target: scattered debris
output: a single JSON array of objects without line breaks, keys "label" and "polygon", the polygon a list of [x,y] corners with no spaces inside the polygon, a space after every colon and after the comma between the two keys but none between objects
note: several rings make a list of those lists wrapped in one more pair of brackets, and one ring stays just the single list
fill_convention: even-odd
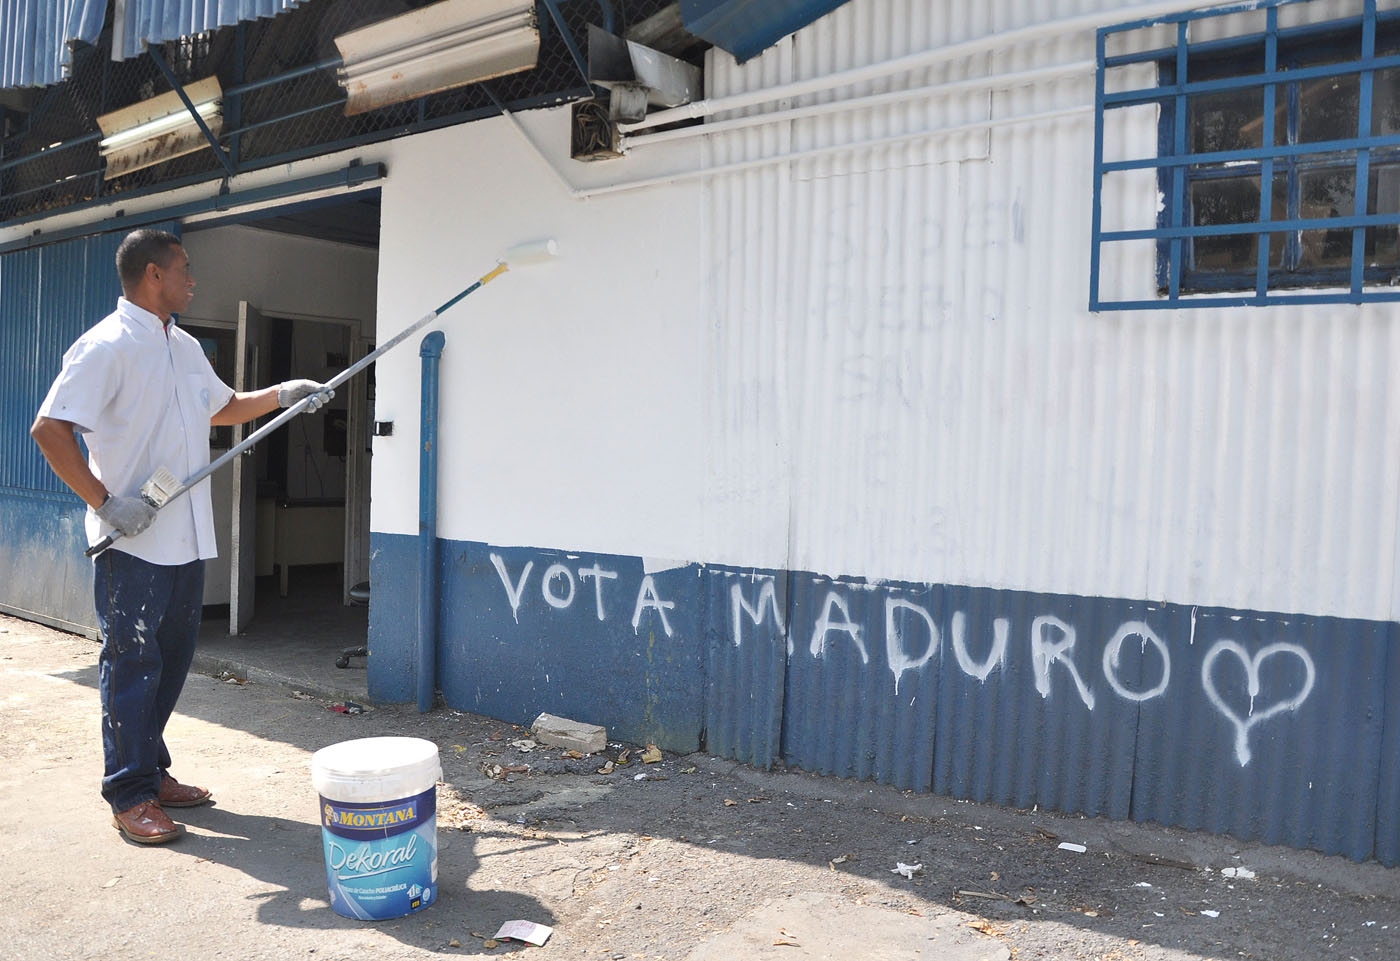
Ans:
[{"label": "scattered debris", "polygon": [[647,764],[651,764],[659,762],[663,760],[663,754],[659,748],[653,743],[648,743],[646,750],[640,755],[640,759]]},{"label": "scattered debris", "polygon": [[596,753],[603,750],[607,744],[605,727],[588,724],[542,712],[531,725],[531,731],[537,741],[551,746],[579,751],[585,754]]},{"label": "scattered debris", "polygon": [[662,781],[670,779],[667,775],[652,771],[643,771],[633,776],[635,781]]},{"label": "scattered debris", "polygon": [[896,873],[900,874],[907,879],[913,879],[914,875],[923,872],[923,867],[922,863],[909,865],[903,862],[897,862],[896,868],[891,869],[892,873]]},{"label": "scattered debris", "polygon": [[[504,923],[494,937],[495,941],[506,940],[517,940],[537,946],[543,946],[553,932],[552,927],[523,920],[514,920]],[[487,945],[494,946],[488,941]]]},{"label": "scattered debris", "polygon": [[597,774],[607,775],[613,772],[615,765],[612,760],[608,760],[602,767],[597,770]]},{"label": "scattered debris", "polygon": [[1134,887],[1145,888],[1153,888],[1151,884],[1147,882],[1137,882]]},{"label": "scattered debris", "polygon": [[780,928],[778,936],[773,941],[773,946],[800,946],[799,942],[795,939],[796,936]]},{"label": "scattered debris", "polygon": [[291,696],[296,699],[305,700],[314,699],[314,696],[305,692],[298,690],[292,690]]},{"label": "scattered debris", "polygon": [[110,888],[116,885],[120,880],[120,876],[116,876],[106,882],[101,886],[104,888]]},{"label": "scattered debris", "polygon": [[1215,910],[1203,910],[1199,913],[1203,916],[1213,918],[1217,918],[1220,916],[1220,912]]},{"label": "scattered debris", "polygon": [[1176,868],[1188,871],[1196,871],[1197,867],[1191,863],[1164,858],[1151,854],[1133,855],[1133,857],[1143,863]]},{"label": "scattered debris", "polygon": [[532,739],[517,739],[510,742],[510,745],[525,753],[532,751],[540,745]]},{"label": "scattered debris", "polygon": [[364,708],[360,705],[354,702],[347,701],[343,703],[337,703],[330,705],[328,709],[337,713],[351,715],[356,715],[364,713]]},{"label": "scattered debris", "polygon": [[247,678],[239,676],[230,671],[225,670],[214,676],[216,679],[235,684],[244,685],[247,683]]},{"label": "scattered debris", "polygon": [[1254,879],[1257,877],[1256,872],[1245,867],[1229,867],[1222,869],[1221,874],[1225,877],[1229,878],[1250,879]]},{"label": "scattered debris", "polygon": [[493,949],[499,946],[499,942],[495,939],[487,939],[483,941],[483,948],[488,949]]},{"label": "scattered debris", "polygon": [[1062,842],[1058,845],[1058,849],[1078,853],[1086,853],[1087,849],[1085,845],[1069,842]]},{"label": "scattered debris", "polygon": [[448,946],[454,948],[459,948],[462,946],[460,940],[454,938],[449,941]]},{"label": "scattered debris", "polygon": [[465,745],[455,744],[451,746],[451,750],[455,753],[459,754],[463,753],[468,749]]},{"label": "scattered debris", "polygon": [[481,766],[481,772],[491,779],[503,779],[510,774],[521,774],[528,773],[531,769],[529,764],[517,765],[502,765],[484,761]]},{"label": "scattered debris", "polygon": [[1004,937],[1004,931],[985,919],[978,918],[968,922],[967,926],[989,936],[996,937]]},{"label": "scattered debris", "polygon": [[629,762],[631,751],[630,749],[622,749],[616,759],[617,766],[626,766]]},{"label": "scattered debris", "polygon": [[583,759],[587,756],[577,750],[569,750],[562,753],[561,759]]},{"label": "scattered debris", "polygon": [[770,801],[771,798],[764,796],[754,796],[747,799],[748,803],[761,803]]},{"label": "scattered debris", "polygon": [[436,810],[437,827],[442,830],[472,831],[473,823],[487,816],[484,809],[462,798],[453,787],[438,781],[437,789]]},{"label": "scattered debris", "polygon": [[693,765],[681,769],[680,772],[682,774],[693,774],[697,773],[697,767]]},{"label": "scattered debris", "polygon": [[1042,838],[1054,841],[1060,840],[1058,835],[1043,828],[1036,828],[1037,832]]},{"label": "scattered debris", "polygon": [[733,799],[725,798],[723,802],[724,806],[735,806],[739,803]]},{"label": "scattered debris", "polygon": [[986,892],[968,889],[961,889],[955,890],[955,896],[970,897],[1007,901],[1022,906],[1030,906],[1037,902],[1038,897],[1031,888],[1026,888],[1018,898],[997,892]]}]

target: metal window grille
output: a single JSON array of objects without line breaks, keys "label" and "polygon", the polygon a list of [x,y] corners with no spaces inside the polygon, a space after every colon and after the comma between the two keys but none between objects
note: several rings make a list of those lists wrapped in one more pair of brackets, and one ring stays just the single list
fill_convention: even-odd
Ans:
[{"label": "metal window grille", "polygon": [[224,129],[218,137],[229,167],[208,148],[104,181],[96,117],[171,89],[155,61],[146,55],[114,63],[110,55],[110,24],[95,45],[76,49],[70,78],[31,94],[27,111],[0,108],[0,223],[16,224],[61,210],[109,202],[116,197],[151,193],[330,152],[499,114],[497,101],[516,111],[594,96],[583,74],[581,47],[589,22],[610,26],[618,32],[664,8],[667,0],[538,0],[541,43],[538,65],[532,70],[442,92],[349,117],[343,115],[345,96],[334,76],[339,57],[332,38],[351,29],[424,5],[428,0],[312,0],[274,18],[250,21],[160,45],[165,61],[181,84],[217,74],[224,91]]},{"label": "metal window grille", "polygon": [[[1400,173],[1400,121],[1387,106],[1381,123],[1373,124],[1377,78],[1391,91],[1400,79],[1400,11],[1378,14],[1375,0],[1363,0],[1360,15],[1280,26],[1280,10],[1309,0],[1265,0],[1102,28],[1098,30],[1090,310],[1389,301],[1400,300],[1400,291],[1390,286],[1400,274],[1400,199],[1393,188]],[[1105,178],[1124,171],[1154,171],[1160,198],[1154,227],[1104,230]],[[1157,297],[1101,297],[1102,270],[1113,245],[1147,241],[1155,245]],[[1115,111],[1146,106],[1158,108],[1157,155],[1105,161],[1105,127]],[[1299,91],[1329,85],[1356,87],[1355,101],[1342,100],[1346,130],[1311,140],[1306,134]],[[1246,139],[1230,131],[1201,134],[1198,120],[1210,99],[1234,96],[1258,103],[1257,126]],[[1222,27],[1224,18],[1263,15],[1262,31],[1192,42],[1193,27]],[[1157,85],[1109,91],[1108,71],[1134,65],[1157,65]],[[1309,192],[1325,194],[1328,177],[1342,194],[1350,183],[1350,209],[1310,209]],[[1174,34],[1175,43],[1135,45],[1129,38],[1163,32]],[[1387,190],[1377,191],[1377,177],[1383,173]],[[1129,51],[1109,54],[1110,44]]]}]

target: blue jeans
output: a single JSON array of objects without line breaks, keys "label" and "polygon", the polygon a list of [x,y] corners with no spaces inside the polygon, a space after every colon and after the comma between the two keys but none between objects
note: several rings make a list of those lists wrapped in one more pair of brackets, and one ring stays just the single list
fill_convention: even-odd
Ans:
[{"label": "blue jeans", "polygon": [[116,813],[156,797],[171,759],[162,734],[182,689],[193,655],[202,612],[204,561],[170,566],[153,564],[111,548],[95,558],[94,583],[95,608],[103,639],[99,662],[99,688],[102,705],[102,731],[105,767],[101,793]]}]

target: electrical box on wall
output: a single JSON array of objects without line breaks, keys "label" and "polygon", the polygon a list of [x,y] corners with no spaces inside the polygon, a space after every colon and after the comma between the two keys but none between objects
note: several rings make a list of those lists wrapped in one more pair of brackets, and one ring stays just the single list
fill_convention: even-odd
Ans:
[{"label": "electrical box on wall", "polygon": [[611,116],[609,102],[606,98],[575,102],[572,107],[571,128],[571,158],[581,161],[595,161],[613,159],[623,156],[618,147],[618,132]]}]

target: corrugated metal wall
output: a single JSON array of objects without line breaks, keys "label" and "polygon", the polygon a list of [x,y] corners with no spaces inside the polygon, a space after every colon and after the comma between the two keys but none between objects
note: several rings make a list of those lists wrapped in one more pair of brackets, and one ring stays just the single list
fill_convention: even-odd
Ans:
[{"label": "corrugated metal wall", "polygon": [[[1093,144],[1093,72],[1081,70],[1062,78],[773,124],[708,138],[712,164],[995,118],[1059,114],[718,176],[708,182],[709,337],[707,559],[824,573],[846,584],[912,582],[908,596],[941,623],[958,608],[986,646],[1000,617],[1021,649],[999,665],[998,685],[968,684],[968,670],[904,674],[912,687],[891,702],[873,678],[884,673],[847,645],[787,665],[782,752],[801,767],[990,800],[1141,818],[1370,856],[1396,860],[1395,827],[1386,813],[1377,840],[1372,812],[1396,803],[1395,778],[1381,778],[1382,745],[1396,743],[1394,648],[1400,482],[1400,397],[1387,374],[1400,360],[1400,311],[1387,305],[1091,314],[1087,311]],[[742,68],[717,55],[707,65],[710,97],[767,87],[1101,8],[1104,25],[1134,18],[1133,8],[1105,2],[1065,6],[1006,0],[966,7],[907,0],[855,0]],[[1073,625],[1092,674],[1123,624],[1144,623],[1174,656],[1171,697],[1100,696],[1092,724],[1073,709],[1045,711],[1041,667],[1026,663],[1025,638],[1050,623]],[[792,104],[1092,60],[1095,31],[1082,27]],[[1247,762],[1218,736],[1222,725],[1260,735],[1251,711],[1288,711],[1315,663],[1314,705],[1365,707],[1322,725],[1307,711]],[[1155,151],[1156,117],[1141,112],[1112,132],[1115,148],[1137,156]],[[821,618],[826,589],[797,583],[789,596],[788,623]],[[1146,246],[1117,263],[1123,284],[1153,288],[1152,250]],[[1133,634],[1115,650],[1136,653],[1140,688],[1152,688],[1154,644]],[[1145,200],[1127,180],[1106,191],[1105,204],[1128,215]],[[880,625],[852,587],[837,621]],[[913,702],[936,704],[933,716],[910,724]],[[1081,688],[1087,702],[1103,675]]]},{"label": "corrugated metal wall", "polygon": [[[86,545],[81,501],[52,473],[27,431],[60,365],[63,353],[78,336],[112,310],[121,291],[115,268],[115,254],[123,234],[95,235],[0,256],[0,356],[5,368],[0,388],[0,608],[73,629],[92,632],[96,629],[91,600],[91,563],[81,555]],[[175,231],[176,225],[168,223],[154,226]]]},{"label": "corrugated metal wall", "polygon": [[[1092,73],[992,94],[994,118],[1081,106],[1079,114],[714,177],[710,185],[711,329],[708,457],[713,481],[711,558],[859,575],[1383,619],[1394,617],[1400,478],[1400,397],[1386,373],[1400,358],[1400,311],[1385,306],[1089,314],[1086,309],[1092,146]],[[742,69],[715,56],[708,70],[714,96],[876,61],[1045,18],[1044,5],[1006,0],[965,9],[906,0],[855,0]],[[713,136],[712,160],[723,162],[974,119],[988,102],[981,91]],[[886,81],[888,87],[1085,61],[1093,56],[1093,32],[1082,30]],[[1123,132],[1155,145],[1155,124],[1149,119]],[[1129,18],[1132,10],[1104,3],[1105,23]],[[1126,265],[1152,283],[1151,260]]]}]

